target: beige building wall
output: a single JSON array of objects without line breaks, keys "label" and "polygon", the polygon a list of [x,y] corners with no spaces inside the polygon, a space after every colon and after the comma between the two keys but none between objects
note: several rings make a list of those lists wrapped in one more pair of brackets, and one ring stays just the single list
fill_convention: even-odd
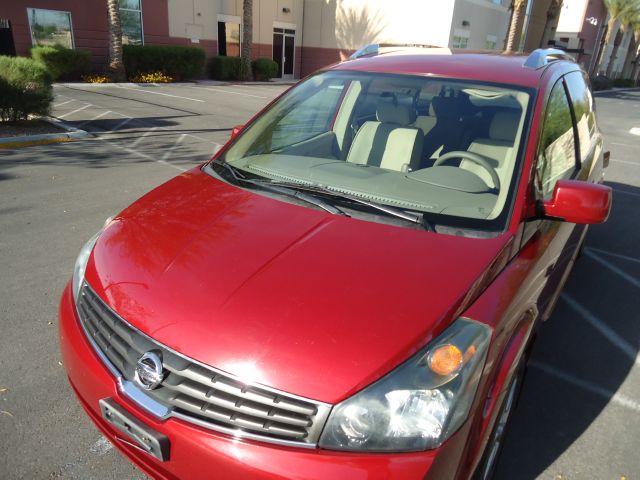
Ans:
[{"label": "beige building wall", "polygon": [[[253,39],[255,56],[272,57],[273,28],[295,29],[296,61],[296,75],[305,74],[346,57],[360,47],[373,43],[422,44],[447,47],[453,45],[454,37],[462,36],[468,38],[466,49],[484,49],[489,41],[494,43],[497,50],[502,50],[509,20],[508,0],[254,0],[254,20]],[[241,23],[242,0],[168,0],[169,36],[184,43],[195,43],[207,48],[210,55],[217,53],[218,21]]]},{"label": "beige building wall", "polygon": [[464,37],[468,38],[466,48],[474,50],[485,49],[487,42],[495,42],[494,50],[503,50],[509,22],[510,14],[508,7],[508,0],[457,0],[451,22],[450,35],[447,42],[449,46],[454,46],[454,37]]},{"label": "beige building wall", "polygon": [[[527,52],[543,47],[547,47],[547,45],[541,45],[547,21],[547,14],[552,0],[529,0],[533,2],[530,12],[529,21],[526,37],[523,49]],[[559,14],[555,21],[554,29],[557,29],[557,24],[560,16]],[[550,40],[553,40],[555,34],[551,34]],[[564,0],[564,2],[570,1],[572,0]]]},{"label": "beige building wall", "polygon": [[429,44],[447,46],[450,24],[455,0],[440,0],[436,1],[426,0],[307,0],[305,7],[304,46],[352,51],[371,43],[406,43]]},{"label": "beige building wall", "polygon": [[[242,0],[168,0],[169,20],[169,36],[199,40],[212,40],[217,41],[217,21],[236,21],[241,24],[242,6]],[[289,28],[296,28],[296,44],[301,46],[302,38],[303,8],[304,0],[254,0],[253,13],[253,42],[258,44],[271,45],[273,40],[273,27],[279,25]]]}]

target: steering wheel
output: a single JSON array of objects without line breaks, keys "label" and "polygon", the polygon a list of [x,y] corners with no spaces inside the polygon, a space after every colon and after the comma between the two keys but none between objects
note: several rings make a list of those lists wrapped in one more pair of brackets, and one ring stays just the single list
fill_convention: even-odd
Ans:
[{"label": "steering wheel", "polygon": [[468,160],[484,168],[490,176],[496,190],[500,190],[500,180],[496,171],[491,165],[486,157],[476,153],[468,151],[451,151],[442,155],[434,162],[433,166],[439,166],[448,160],[455,158],[459,158]]}]

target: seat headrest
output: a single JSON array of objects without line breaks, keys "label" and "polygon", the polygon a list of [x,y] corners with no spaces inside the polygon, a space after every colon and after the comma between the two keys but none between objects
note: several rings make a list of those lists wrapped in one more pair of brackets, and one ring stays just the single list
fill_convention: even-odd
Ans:
[{"label": "seat headrest", "polygon": [[490,125],[489,135],[490,139],[509,142],[514,142],[518,129],[520,118],[520,112],[496,112],[494,115]]},{"label": "seat headrest", "polygon": [[377,104],[376,115],[378,121],[382,123],[397,124],[395,125],[407,126],[414,123],[417,115],[415,109],[411,103],[399,101],[395,98],[384,98]]},{"label": "seat headrest", "polygon": [[437,118],[442,119],[448,118],[457,120],[460,116],[460,107],[459,102],[454,98],[441,96],[437,96],[432,99],[431,106]]}]

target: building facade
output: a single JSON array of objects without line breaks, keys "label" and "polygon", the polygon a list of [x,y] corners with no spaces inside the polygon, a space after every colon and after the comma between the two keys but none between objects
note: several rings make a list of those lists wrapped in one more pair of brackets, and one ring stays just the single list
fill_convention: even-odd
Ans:
[{"label": "building facade", "polygon": [[[358,0],[253,0],[253,28],[254,56],[273,58],[279,65],[279,76],[283,78],[299,78],[317,69],[345,58],[357,49],[369,43],[420,44],[458,48],[502,50],[510,19],[509,0]],[[216,55],[239,55],[242,38],[242,0],[120,0],[124,44],[191,45],[202,48],[209,58]],[[37,44],[59,44],[91,51],[94,66],[97,70],[106,65],[108,54],[107,0],[13,0],[0,2],[0,53],[27,55],[30,47]]]},{"label": "building facade", "polygon": [[598,61],[602,54],[603,43],[606,32],[608,13],[602,0],[564,0],[555,36],[555,44],[560,47],[575,51],[578,62],[591,75],[596,75],[598,71]]}]

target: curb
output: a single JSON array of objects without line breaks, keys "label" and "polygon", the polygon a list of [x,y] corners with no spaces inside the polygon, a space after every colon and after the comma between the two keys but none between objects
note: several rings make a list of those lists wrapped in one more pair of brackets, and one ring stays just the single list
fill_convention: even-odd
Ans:
[{"label": "curb", "polygon": [[248,85],[282,86],[293,85],[299,82],[299,79],[266,81],[222,81],[207,79],[202,80],[162,83],[157,83],[153,82],[147,83],[122,82],[118,83],[113,82],[101,83],[71,82],[58,82],[53,84],[66,87],[75,87],[79,86],[91,88],[118,87],[120,86],[129,87],[140,87],[177,86],[211,85],[212,86]]},{"label": "curb", "polygon": [[629,87],[627,88],[614,88],[606,90],[602,90],[594,91],[592,95],[597,96],[603,94],[620,92],[631,91],[640,91],[640,87]]},{"label": "curb", "polygon": [[57,143],[68,142],[90,136],[89,132],[72,127],[57,119],[52,117],[41,117],[40,119],[55,125],[67,132],[46,134],[18,136],[0,138],[0,149],[19,148],[30,146]]}]

